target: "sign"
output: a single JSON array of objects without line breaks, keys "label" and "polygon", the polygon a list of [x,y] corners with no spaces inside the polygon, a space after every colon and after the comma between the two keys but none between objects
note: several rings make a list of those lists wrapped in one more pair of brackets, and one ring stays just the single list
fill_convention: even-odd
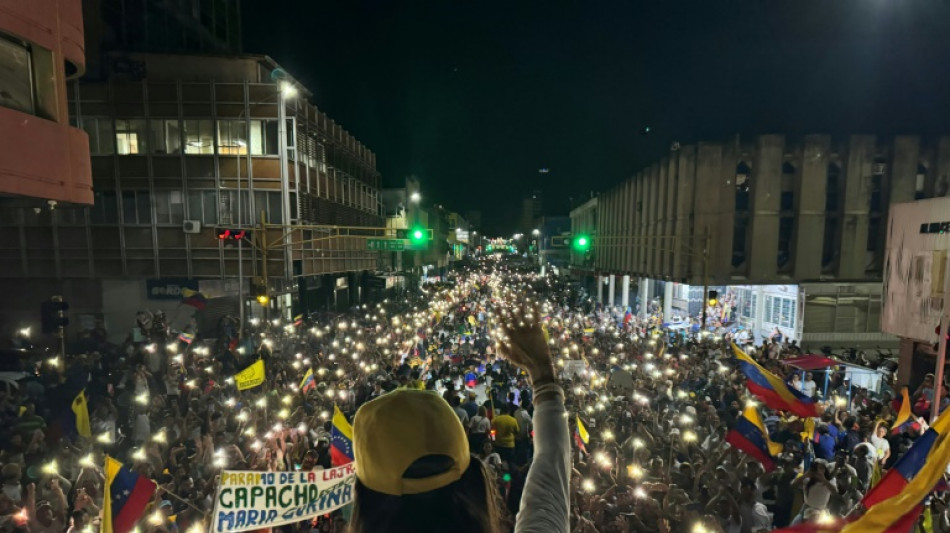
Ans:
[{"label": "sign", "polygon": [[156,279],[146,279],[146,287],[147,291],[146,298],[152,300],[179,300],[183,299],[182,290],[187,288],[195,291],[199,291],[199,281],[195,279],[181,278],[156,278]]},{"label": "sign", "polygon": [[261,359],[234,375],[235,382],[238,390],[247,390],[258,386],[262,384],[265,378],[265,368],[263,359]]},{"label": "sign", "polygon": [[324,515],[353,502],[355,479],[355,463],[350,463],[333,469],[304,472],[223,471],[217,489],[211,529],[213,533],[261,530],[312,519],[320,515]]},{"label": "sign", "polygon": [[950,210],[950,198],[944,197],[891,205],[889,217],[886,251],[883,276],[884,280],[881,320],[882,331],[923,342],[935,342],[937,337],[934,331],[940,320],[942,311],[945,307],[944,294],[950,273],[950,235],[942,232],[947,214]]},{"label": "sign", "polygon": [[367,249],[374,251],[404,251],[406,248],[406,240],[400,239],[367,239]]}]

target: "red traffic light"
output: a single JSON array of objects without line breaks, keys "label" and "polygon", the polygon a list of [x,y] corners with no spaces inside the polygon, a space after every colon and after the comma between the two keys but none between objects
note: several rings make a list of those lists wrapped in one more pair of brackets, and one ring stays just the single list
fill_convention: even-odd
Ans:
[{"label": "red traffic light", "polygon": [[247,237],[247,231],[243,229],[218,229],[216,235],[219,240],[239,240],[243,239]]}]

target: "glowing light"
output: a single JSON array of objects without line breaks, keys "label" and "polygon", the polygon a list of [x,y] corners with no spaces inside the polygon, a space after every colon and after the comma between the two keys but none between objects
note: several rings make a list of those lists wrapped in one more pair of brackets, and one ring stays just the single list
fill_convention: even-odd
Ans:
[{"label": "glowing light", "polygon": [[589,479],[585,479],[582,483],[582,488],[587,492],[593,493],[596,489],[596,486],[593,480]]}]

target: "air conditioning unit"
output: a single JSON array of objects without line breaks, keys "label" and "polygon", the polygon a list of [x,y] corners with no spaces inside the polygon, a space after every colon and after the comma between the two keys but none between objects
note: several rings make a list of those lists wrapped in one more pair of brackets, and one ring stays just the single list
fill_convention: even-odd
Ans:
[{"label": "air conditioning unit", "polygon": [[189,234],[195,234],[200,233],[201,229],[201,222],[196,220],[183,220],[183,232]]}]

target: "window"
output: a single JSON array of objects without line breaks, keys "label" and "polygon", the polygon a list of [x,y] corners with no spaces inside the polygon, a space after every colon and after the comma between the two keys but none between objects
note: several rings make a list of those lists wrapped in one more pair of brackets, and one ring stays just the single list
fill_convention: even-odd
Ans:
[{"label": "window", "polygon": [[218,153],[224,155],[243,155],[247,154],[247,146],[246,123],[242,120],[218,120]]},{"label": "window", "polygon": [[188,194],[188,219],[200,221],[204,225],[213,225],[217,224],[218,218],[217,195],[216,191],[190,191]]},{"label": "window", "polygon": [[769,324],[775,325],[786,328],[794,328],[796,307],[795,299],[769,295],[765,296],[765,314],[764,321]]},{"label": "window", "polygon": [[254,196],[256,213],[253,221],[258,222],[261,210],[266,211],[267,223],[282,224],[283,220],[281,192],[265,192],[255,191]]},{"label": "window", "polygon": [[214,134],[211,120],[184,120],[185,147],[185,154],[214,154]]},{"label": "window", "polygon": [[155,194],[156,222],[161,225],[181,225],[184,219],[184,212],[183,195],[181,191],[163,191]]},{"label": "window", "polygon": [[117,197],[115,191],[94,192],[94,203],[90,210],[91,222],[94,224],[118,224],[118,214]]},{"label": "window", "polygon": [[123,224],[129,225],[142,224],[151,224],[151,206],[150,193],[147,191],[123,191],[121,196],[122,200]]},{"label": "window", "polygon": [[737,215],[734,222],[734,227],[732,249],[732,266],[738,268],[745,262],[746,256],[746,250],[747,238],[749,219],[747,215]]},{"label": "window", "polygon": [[839,209],[840,179],[840,168],[836,165],[832,163],[828,165],[826,180],[826,211],[836,211]]},{"label": "window", "polygon": [[780,220],[778,240],[778,249],[777,265],[780,270],[789,265],[794,225],[794,217],[782,217]]},{"label": "window", "polygon": [[146,121],[142,119],[117,119],[115,123],[116,141],[116,154],[125,155],[144,154],[147,150],[147,140]]},{"label": "window", "polygon": [[739,303],[739,314],[741,318],[752,320],[755,314],[757,302],[757,294],[753,289],[741,288],[737,292]]},{"label": "window", "polygon": [[740,162],[736,168],[736,180],[735,211],[747,211],[749,208],[749,195],[751,184],[751,168],[744,162]]},{"label": "window", "polygon": [[34,91],[30,49],[26,45],[0,35],[0,70],[3,74],[3,89],[0,93],[0,106],[33,114],[35,110],[33,97]]},{"label": "window", "polygon": [[181,150],[181,133],[178,119],[152,119],[150,124],[151,126],[151,138],[150,138],[152,153],[159,154],[178,154]]},{"label": "window", "polygon": [[875,174],[871,176],[871,187],[869,205],[870,212],[875,213],[880,213],[882,206],[883,182],[883,175],[879,174]]},{"label": "window", "polygon": [[252,120],[250,123],[250,146],[252,155],[278,155],[279,150],[278,148],[277,121],[271,120]]},{"label": "window", "polygon": [[114,153],[115,149],[115,135],[112,120],[107,118],[82,117],[81,127],[88,134],[91,155],[110,155]]},{"label": "window", "polygon": [[926,188],[926,182],[927,168],[923,165],[918,165],[915,184],[915,190],[914,199],[919,200],[925,198],[926,194],[925,190]]},{"label": "window", "polygon": [[837,218],[827,218],[825,222],[822,252],[822,267],[826,269],[832,268],[837,258],[837,249],[836,242],[838,229]]}]

